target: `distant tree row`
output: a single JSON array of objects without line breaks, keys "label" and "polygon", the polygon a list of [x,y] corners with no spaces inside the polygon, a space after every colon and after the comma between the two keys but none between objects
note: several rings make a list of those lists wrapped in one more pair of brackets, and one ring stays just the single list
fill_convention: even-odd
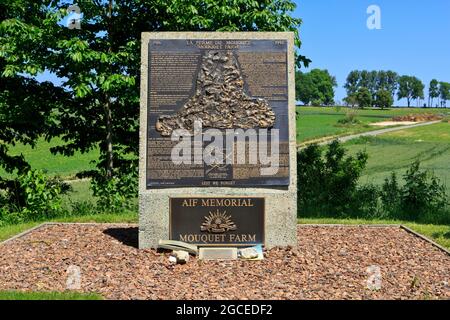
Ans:
[{"label": "distant tree row", "polygon": [[336,79],[326,70],[314,69],[306,73],[299,71],[296,74],[296,100],[300,101],[307,105],[325,106],[334,104],[334,89],[337,85]]},{"label": "distant tree row", "polygon": [[[347,96],[344,100],[347,105],[361,107],[359,108],[372,107],[387,108],[392,106],[396,93],[398,99],[406,98],[408,107],[410,107],[413,100],[417,101],[418,107],[421,100],[424,99],[424,85],[421,80],[416,77],[404,75],[400,77],[395,71],[379,71],[353,70],[348,74],[344,87],[347,92]],[[446,101],[450,99],[450,84],[446,82],[438,82],[435,78],[430,82],[428,96],[428,106],[433,106],[433,99],[440,98],[439,106],[446,107]]]},{"label": "distant tree row", "polygon": [[447,106],[447,100],[450,100],[450,83],[446,82],[439,82],[435,79],[434,79],[430,81],[428,96],[429,101],[427,105],[432,106],[433,104],[433,99],[438,98],[439,100],[438,106],[445,107]]}]

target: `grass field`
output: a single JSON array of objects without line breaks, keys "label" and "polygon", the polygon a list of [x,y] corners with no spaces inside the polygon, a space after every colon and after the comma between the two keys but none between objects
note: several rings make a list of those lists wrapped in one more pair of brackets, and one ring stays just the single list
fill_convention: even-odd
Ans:
[{"label": "grass field", "polygon": [[101,300],[103,299],[100,295],[96,294],[85,294],[74,292],[33,292],[11,291],[0,291],[0,300]]},{"label": "grass field", "polygon": [[380,129],[369,124],[374,122],[385,121],[395,116],[413,114],[433,113],[446,115],[450,114],[450,109],[396,108],[392,108],[388,110],[367,109],[363,110],[356,110],[357,118],[361,123],[349,125],[339,125],[337,120],[344,119],[347,112],[349,112],[349,108],[317,107],[297,107],[297,111],[300,115],[297,119],[297,141],[302,142],[328,136],[339,136]]},{"label": "grass field", "polygon": [[[99,152],[97,148],[88,153],[82,154],[76,151],[73,157],[66,157],[60,154],[54,155],[50,152],[50,148],[58,145],[62,145],[62,139],[54,138],[49,142],[39,138],[39,140],[34,148],[28,145],[17,144],[17,145],[9,147],[11,155],[24,155],[25,160],[29,162],[32,168],[46,171],[48,175],[55,176],[59,176],[64,179],[70,179],[74,178],[75,174],[80,171],[92,169],[91,161],[98,159]],[[2,168],[0,168],[0,176],[7,176]]]},{"label": "grass field", "polygon": [[417,232],[425,236],[439,244],[445,248],[450,249],[450,226],[448,225],[419,224],[414,222],[395,220],[376,220],[354,219],[348,219],[316,218],[301,218],[297,220],[299,224],[346,224],[350,225],[365,224],[391,224],[404,225]]},{"label": "grass field", "polygon": [[353,154],[360,150],[366,150],[369,155],[367,166],[363,173],[361,182],[369,182],[377,184],[381,184],[386,177],[393,171],[400,177],[413,162],[417,159],[421,161],[421,167],[427,169],[431,170],[445,183],[450,195],[450,123],[439,123],[431,125],[407,129],[393,132],[373,137],[362,137],[345,143],[344,146]]}]

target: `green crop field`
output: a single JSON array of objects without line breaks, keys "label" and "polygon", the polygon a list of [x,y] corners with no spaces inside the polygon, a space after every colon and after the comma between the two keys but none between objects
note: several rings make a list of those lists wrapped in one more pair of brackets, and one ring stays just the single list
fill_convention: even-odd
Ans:
[{"label": "green crop field", "polygon": [[328,136],[339,136],[380,129],[380,128],[368,124],[375,122],[386,121],[395,116],[414,114],[422,114],[426,113],[441,114],[445,116],[450,115],[450,110],[446,109],[418,108],[392,108],[388,110],[369,109],[361,110],[355,110],[357,120],[359,120],[359,124],[341,125],[337,121],[345,118],[347,113],[353,110],[348,108],[318,107],[297,107],[297,141],[302,142]]},{"label": "green crop field", "polygon": [[360,182],[371,182],[377,184],[381,184],[391,171],[396,172],[399,176],[403,175],[407,168],[417,159],[421,161],[421,167],[432,170],[446,185],[450,193],[450,123],[441,123],[426,126],[407,129],[393,132],[373,137],[364,137],[347,142],[343,145],[353,154],[360,150],[366,150],[369,155],[368,163]]}]

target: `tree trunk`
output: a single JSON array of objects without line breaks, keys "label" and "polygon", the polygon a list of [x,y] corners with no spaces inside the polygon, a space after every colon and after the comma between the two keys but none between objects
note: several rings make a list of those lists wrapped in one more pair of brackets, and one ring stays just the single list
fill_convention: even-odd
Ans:
[{"label": "tree trunk", "polygon": [[407,97],[407,101],[408,109],[410,106],[410,99],[411,98]]},{"label": "tree trunk", "polygon": [[112,130],[112,114],[111,109],[110,100],[109,96],[107,96],[107,100],[105,104],[105,108],[106,130],[106,173],[108,178],[112,177],[113,171],[113,153]]},{"label": "tree trunk", "polygon": [[[106,133],[106,173],[108,178],[112,178],[114,166],[113,159],[113,154],[112,123],[111,100],[109,94],[106,94],[105,111]],[[108,36],[109,44],[108,53],[110,54],[112,51],[111,29],[112,23],[112,10],[113,0],[109,0],[108,28]]]}]

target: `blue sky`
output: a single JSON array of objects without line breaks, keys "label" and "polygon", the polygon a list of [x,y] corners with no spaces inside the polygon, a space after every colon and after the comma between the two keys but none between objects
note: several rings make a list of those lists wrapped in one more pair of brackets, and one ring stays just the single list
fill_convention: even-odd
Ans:
[{"label": "blue sky", "polygon": [[[342,87],[349,72],[354,69],[379,70],[393,70],[400,74],[413,75],[422,80],[426,86],[425,91],[427,97],[428,84],[431,79],[450,82],[450,0],[296,0],[297,6],[293,16],[303,18],[303,23],[300,29],[300,34],[303,44],[300,52],[312,60],[310,68],[328,69],[331,74],[335,75],[339,86],[336,90],[336,100],[341,100],[347,95]],[[381,29],[368,30],[366,22],[369,16],[366,12],[369,5],[378,5],[381,11]],[[404,100],[399,104],[407,104]]]}]

